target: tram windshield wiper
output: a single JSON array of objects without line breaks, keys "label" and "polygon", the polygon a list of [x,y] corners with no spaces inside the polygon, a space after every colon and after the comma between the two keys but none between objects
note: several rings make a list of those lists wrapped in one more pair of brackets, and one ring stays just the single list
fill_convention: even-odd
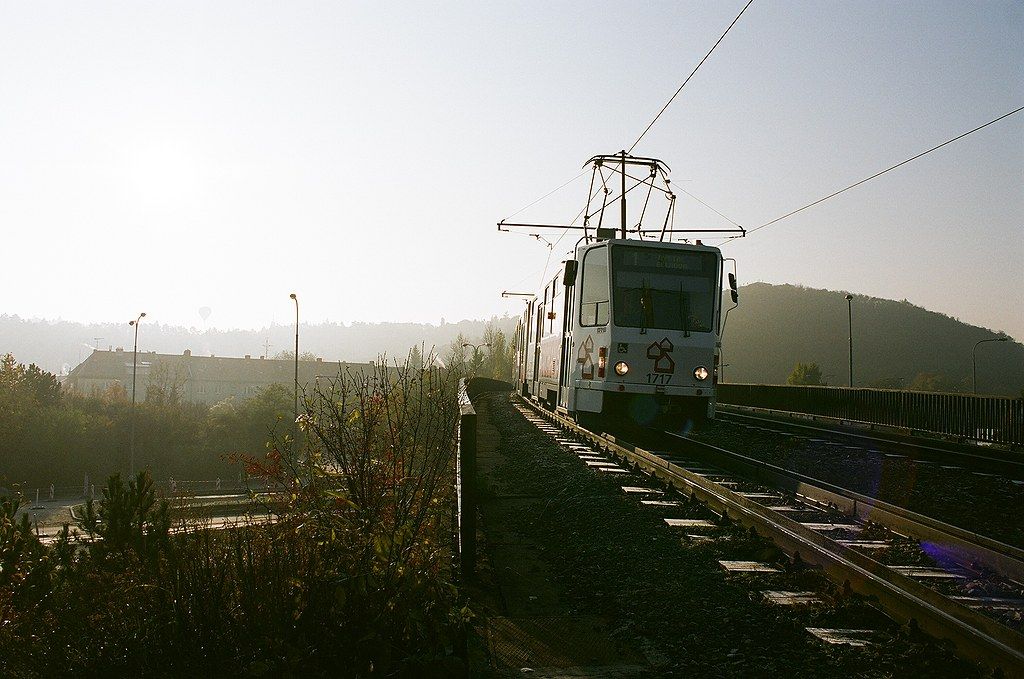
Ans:
[{"label": "tram windshield wiper", "polygon": [[647,334],[648,316],[653,319],[652,299],[649,288],[647,285],[646,279],[642,279],[641,288],[640,302],[642,310],[640,330],[640,334]]},{"label": "tram windshield wiper", "polygon": [[684,333],[684,337],[690,337],[689,322],[689,297],[684,293],[682,279],[679,282],[679,289],[678,308],[680,316],[680,326]]}]

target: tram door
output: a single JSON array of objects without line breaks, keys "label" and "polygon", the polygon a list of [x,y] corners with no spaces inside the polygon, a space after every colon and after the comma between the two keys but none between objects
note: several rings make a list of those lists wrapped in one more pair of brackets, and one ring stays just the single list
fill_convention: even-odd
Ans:
[{"label": "tram door", "polygon": [[573,259],[566,262],[566,267],[562,282],[565,288],[562,329],[561,348],[561,356],[559,376],[559,406],[568,407],[570,382],[572,371],[575,364],[572,348],[572,322],[574,310],[576,263]]},{"label": "tram door", "polygon": [[524,396],[529,396],[531,387],[530,382],[532,373],[531,364],[533,333],[533,318],[534,300],[528,301],[523,323],[524,327],[524,342],[522,348],[522,387]]},{"label": "tram door", "polygon": [[543,326],[547,300],[545,295],[544,303],[537,308],[535,316],[536,324],[533,353],[532,395],[539,397],[540,392],[539,377],[539,368],[541,360],[541,347],[540,342],[543,331]]}]

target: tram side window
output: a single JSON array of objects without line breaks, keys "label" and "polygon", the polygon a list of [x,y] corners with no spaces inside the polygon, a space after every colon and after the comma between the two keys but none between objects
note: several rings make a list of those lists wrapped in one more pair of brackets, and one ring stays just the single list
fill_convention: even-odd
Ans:
[{"label": "tram side window", "polygon": [[580,311],[580,325],[585,326],[596,326],[607,325],[609,318],[609,279],[607,246],[589,250],[586,254],[583,261],[583,274],[581,290]]}]

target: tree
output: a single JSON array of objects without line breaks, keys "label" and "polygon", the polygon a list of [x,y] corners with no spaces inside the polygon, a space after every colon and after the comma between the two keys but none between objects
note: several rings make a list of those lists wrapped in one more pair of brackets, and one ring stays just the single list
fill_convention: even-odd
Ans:
[{"label": "tree", "polygon": [[491,346],[487,359],[485,371],[486,376],[496,379],[505,380],[510,379],[513,360],[513,353],[502,330],[495,326],[494,322],[489,322],[485,328],[483,341]]},{"label": "tree", "polygon": [[823,385],[821,370],[817,363],[797,363],[793,370],[787,378],[787,384],[792,385]]},{"label": "tree", "polygon": [[27,433],[31,430],[33,423],[43,417],[42,411],[58,405],[61,399],[61,392],[59,383],[54,375],[42,370],[34,364],[27,366],[17,362],[12,354],[7,353],[0,360],[0,449],[6,448],[12,451],[23,447],[27,440]]},{"label": "tree", "polygon": [[[273,360],[294,360],[295,353],[291,350],[283,350],[272,356]],[[300,351],[299,358],[300,361],[312,361],[314,362],[320,358],[319,356],[312,352],[306,351]]]},{"label": "tree", "polygon": [[258,390],[254,396],[240,401],[230,398],[212,407],[210,413],[208,444],[213,454],[242,453],[253,455],[262,453],[268,442],[277,431],[287,431],[293,419],[293,393],[290,387],[279,384],[273,384]]},{"label": "tree", "polygon": [[408,362],[411,368],[417,370],[421,370],[423,367],[423,354],[419,345],[414,345],[411,349],[408,356]]},{"label": "tree", "polygon": [[466,367],[465,348],[463,345],[469,341],[462,333],[459,333],[455,340],[450,343],[442,359],[443,364],[455,374],[462,375],[466,375]]},{"label": "tree", "polygon": [[922,372],[917,374],[909,386],[909,390],[914,391],[938,392],[949,393],[960,393],[966,391],[964,385],[941,373],[933,372]]},{"label": "tree", "polygon": [[170,366],[164,363],[158,363],[150,371],[146,392],[146,401],[152,405],[159,406],[167,405],[176,406],[182,402],[185,382],[187,381],[187,369],[181,365]]},{"label": "tree", "polygon": [[41,369],[34,363],[26,366],[17,362],[12,354],[7,353],[0,360],[0,390],[13,394],[37,407],[43,407],[57,404],[61,396],[61,388],[56,376]]},{"label": "tree", "polygon": [[485,360],[485,353],[486,347],[482,346],[472,346],[472,354],[467,368],[469,377],[484,376]]},{"label": "tree", "polygon": [[868,383],[868,387],[880,389],[891,389],[895,390],[902,389],[905,381],[903,377],[889,377],[874,380]]}]

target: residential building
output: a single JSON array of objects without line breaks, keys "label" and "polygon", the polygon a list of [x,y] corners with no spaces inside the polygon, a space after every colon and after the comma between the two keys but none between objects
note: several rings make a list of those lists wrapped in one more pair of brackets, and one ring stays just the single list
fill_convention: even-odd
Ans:
[{"label": "residential building", "polygon": [[[295,363],[292,359],[285,360],[245,357],[196,356],[186,349],[181,355],[139,352],[137,358],[136,399],[143,402],[150,387],[176,388],[184,401],[213,404],[231,397],[246,398],[256,394],[259,389],[274,384],[293,385],[295,380]],[[132,386],[133,352],[118,348],[110,351],[94,350],[90,356],[70,372],[64,381],[64,389],[83,395],[101,394],[118,384],[130,395]],[[372,364],[325,361],[318,359],[314,361],[298,361],[298,379],[301,389],[312,390],[318,380],[329,380],[348,370],[363,372],[372,369]]]}]

